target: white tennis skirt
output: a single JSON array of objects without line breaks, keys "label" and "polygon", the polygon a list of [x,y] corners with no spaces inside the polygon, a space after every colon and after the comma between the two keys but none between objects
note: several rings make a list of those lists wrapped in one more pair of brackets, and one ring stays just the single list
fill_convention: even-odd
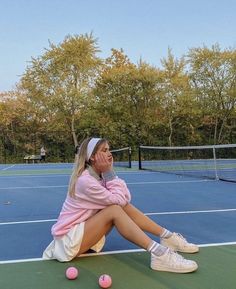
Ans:
[{"label": "white tennis skirt", "polygon": [[[84,231],[84,222],[81,223],[76,225],[72,228],[70,230],[67,234],[60,237],[55,237],[54,239],[48,246],[43,253],[43,254],[42,258],[45,260],[56,259],[61,262],[67,262],[78,256],[78,252],[79,252],[83,237]],[[105,236],[103,236],[101,240],[90,249],[94,250],[96,252],[100,252],[102,249],[105,243]]]}]

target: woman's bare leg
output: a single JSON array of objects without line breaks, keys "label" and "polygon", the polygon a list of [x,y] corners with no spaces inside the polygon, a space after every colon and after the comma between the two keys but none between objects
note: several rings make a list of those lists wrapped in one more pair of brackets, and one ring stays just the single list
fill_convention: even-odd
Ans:
[{"label": "woman's bare leg", "polygon": [[113,226],[115,226],[119,232],[123,237],[137,245],[142,248],[147,249],[152,241],[140,228],[127,214],[123,209],[123,208],[117,205],[112,205],[102,210],[95,215],[90,218],[85,222],[84,235],[80,249],[79,253],[77,254],[81,254],[85,252],[94,245],[106,234],[110,231]]},{"label": "woman's bare leg", "polygon": [[131,204],[127,204],[123,209],[128,215],[142,230],[153,234],[157,236],[160,236],[163,232],[164,230],[165,229],[153,221],[147,216],[142,213],[142,212],[132,205]]},{"label": "woman's bare leg", "polygon": [[[181,273],[185,273],[195,271],[198,267],[196,263],[197,262],[186,260],[170,250],[163,246],[158,244],[150,239],[134,221],[129,216],[122,207],[116,205],[112,205],[100,211],[85,222],[84,234],[80,250],[77,255],[79,255],[85,252],[99,241],[103,235],[110,231],[110,230],[114,225],[122,236],[128,240],[145,249],[152,253],[151,258],[151,268],[155,270]],[[128,208],[128,212],[135,218],[139,217],[140,213],[136,211],[134,207]],[[145,218],[140,216],[141,220],[140,225],[146,228],[144,224]]]}]

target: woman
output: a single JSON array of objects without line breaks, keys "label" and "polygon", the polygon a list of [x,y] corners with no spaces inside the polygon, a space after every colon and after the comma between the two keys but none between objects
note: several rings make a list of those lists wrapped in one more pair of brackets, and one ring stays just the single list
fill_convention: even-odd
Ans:
[{"label": "woman", "polygon": [[[56,259],[63,262],[69,261],[90,249],[97,251],[101,250],[105,241],[105,235],[107,235],[114,225],[118,231],[123,237],[151,253],[151,268],[155,270],[181,273],[185,273],[195,271],[198,267],[196,262],[185,259],[175,251],[190,253],[194,253],[199,251],[198,246],[187,242],[180,234],[173,233],[162,227],[146,216],[131,204],[131,195],[124,181],[117,177],[113,169],[113,158],[107,140],[99,138],[87,138],[81,145],[75,160],[74,169],[70,180],[68,193],[57,221],[52,228],[52,234],[54,239],[44,252],[43,259]],[[160,237],[160,244],[151,239],[144,231]]]}]

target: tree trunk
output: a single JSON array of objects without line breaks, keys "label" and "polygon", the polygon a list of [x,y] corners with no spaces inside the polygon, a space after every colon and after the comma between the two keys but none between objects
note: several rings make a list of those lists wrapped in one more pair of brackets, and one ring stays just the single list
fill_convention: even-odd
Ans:
[{"label": "tree trunk", "polygon": [[217,142],[217,138],[218,124],[218,117],[216,117],[215,121],[214,136],[214,145],[218,144],[215,142]]},{"label": "tree trunk", "polygon": [[168,138],[169,144],[169,146],[172,146],[172,142],[173,128],[172,123],[172,119],[170,116],[169,121],[169,125],[170,133]]},{"label": "tree trunk", "polygon": [[74,117],[72,117],[71,124],[71,129],[72,137],[74,142],[74,146],[77,147],[78,146],[78,142],[75,130],[74,124],[75,120],[74,122]]}]

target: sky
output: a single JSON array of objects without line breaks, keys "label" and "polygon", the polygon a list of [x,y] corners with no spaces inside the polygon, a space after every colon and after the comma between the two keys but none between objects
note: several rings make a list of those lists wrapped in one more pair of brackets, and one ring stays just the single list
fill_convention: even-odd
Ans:
[{"label": "sky", "polygon": [[56,45],[61,44],[67,35],[79,35],[92,32],[101,51],[98,55],[103,58],[110,56],[112,48],[123,49],[125,53],[133,63],[137,63],[140,59],[156,67],[161,67],[161,59],[167,58],[168,48],[172,50],[173,55],[177,58],[186,55],[190,48],[194,48],[206,46],[210,48],[214,44],[218,43],[222,49],[236,48],[236,0],[112,0],[0,0],[0,92],[12,90],[29,64],[32,57],[42,56],[49,47],[49,41]]}]

